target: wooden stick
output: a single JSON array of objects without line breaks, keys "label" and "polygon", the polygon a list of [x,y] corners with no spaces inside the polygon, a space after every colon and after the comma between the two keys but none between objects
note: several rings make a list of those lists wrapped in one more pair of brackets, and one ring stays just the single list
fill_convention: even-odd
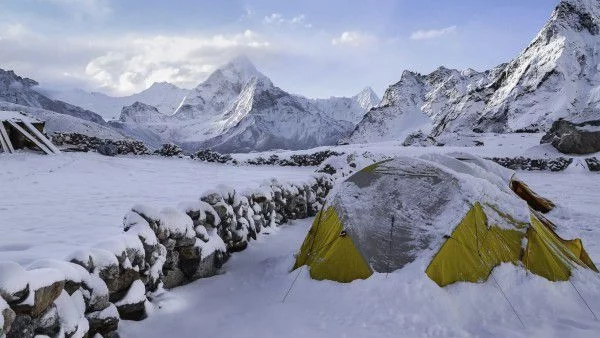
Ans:
[{"label": "wooden stick", "polygon": [[60,153],[60,150],[47,138],[38,130],[28,121],[23,121],[23,122],[27,128],[35,134],[53,153],[58,154]]},{"label": "wooden stick", "polygon": [[5,142],[7,146],[7,148],[5,148],[8,152],[9,153],[14,153],[14,148],[11,141],[10,140],[7,132],[4,126],[4,122],[2,121],[0,121],[0,132],[1,136],[5,139]]}]

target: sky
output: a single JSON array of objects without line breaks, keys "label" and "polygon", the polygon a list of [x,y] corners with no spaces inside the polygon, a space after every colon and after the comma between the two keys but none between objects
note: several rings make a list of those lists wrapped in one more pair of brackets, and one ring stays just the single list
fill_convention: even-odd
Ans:
[{"label": "sky", "polygon": [[155,82],[167,81],[185,88],[192,88],[207,78],[210,73],[237,55],[245,55],[278,86],[287,91],[311,97],[350,96],[371,85],[380,96],[388,86],[398,81],[404,69],[427,73],[442,65],[451,68],[485,70],[512,59],[529,44],[550,16],[559,0],[388,0],[366,1],[340,0],[170,0],[0,0],[0,68],[34,79],[44,88],[61,89],[79,88],[121,96],[141,91]]}]

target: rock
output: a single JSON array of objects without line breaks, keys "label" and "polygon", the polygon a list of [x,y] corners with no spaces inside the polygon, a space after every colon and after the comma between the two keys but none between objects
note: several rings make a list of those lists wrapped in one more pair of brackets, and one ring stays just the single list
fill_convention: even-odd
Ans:
[{"label": "rock", "polygon": [[118,310],[114,304],[110,304],[110,306],[105,309],[101,311],[97,311],[86,314],[86,317],[89,323],[89,334],[92,335],[99,333],[100,334],[105,335],[118,329],[120,319]]},{"label": "rock", "polygon": [[35,262],[28,266],[29,269],[50,268],[56,269],[61,271],[65,276],[65,289],[70,295],[79,290],[83,281],[89,278],[89,274],[85,268],[80,265],[60,260],[50,259],[42,259]]},{"label": "rock", "polygon": [[169,289],[186,284],[186,279],[185,275],[180,269],[176,268],[165,271],[164,272],[163,282],[165,288]]},{"label": "rock", "polygon": [[28,271],[30,283],[30,292],[27,298],[21,302],[12,306],[13,310],[18,314],[22,314],[29,315],[33,317],[37,317],[47,309],[58,297],[64,289],[64,274],[56,269],[45,268]]},{"label": "rock", "polygon": [[168,144],[163,144],[161,148],[160,149],[155,151],[156,154],[167,157],[179,156],[183,153],[182,149],[178,146],[177,145],[166,143]]},{"label": "rock", "polygon": [[29,294],[29,286],[27,272],[19,264],[12,262],[0,262],[0,297],[2,298],[10,304],[18,303],[21,302],[27,298]]},{"label": "rock", "polygon": [[141,280],[136,280],[131,286],[124,297],[120,300],[115,303],[119,314],[122,319],[129,320],[134,320],[138,321],[146,318],[147,316],[145,308],[145,303],[147,299],[145,295],[145,286]]},{"label": "rock", "polygon": [[551,128],[542,138],[540,143],[551,143],[559,152],[567,154],[588,154],[600,152],[600,120],[592,121],[576,124],[565,120],[559,119],[553,123]]},{"label": "rock", "polygon": [[91,274],[89,279],[83,282],[82,286],[83,294],[86,306],[86,311],[91,312],[100,311],[105,309],[110,306],[109,297],[109,292],[108,288],[105,283],[99,276],[95,274]]},{"label": "rock", "polygon": [[0,298],[0,337],[1,337],[11,330],[12,323],[14,322],[16,315],[15,313],[4,300],[5,299]]},{"label": "rock", "polygon": [[33,324],[36,335],[44,335],[52,337],[56,336],[60,330],[60,325],[58,313],[56,306],[53,304],[43,313],[39,316],[33,319]]},{"label": "rock", "polygon": [[28,315],[17,315],[11,326],[11,330],[6,334],[6,338],[33,338],[35,335],[34,327],[32,318]]},{"label": "rock", "polygon": [[98,145],[97,149],[96,147],[97,152],[103,155],[108,156],[115,156],[118,154],[118,150],[116,145],[112,143],[105,143]]},{"label": "rock", "polygon": [[64,337],[85,337],[89,328],[89,324],[84,315],[86,305],[81,292],[76,292],[71,296],[65,291],[63,291],[54,303],[57,309],[62,332],[64,332]]},{"label": "rock", "polygon": [[104,280],[108,288],[109,292],[109,300],[112,302],[122,298],[124,293],[126,293],[128,289],[134,281],[140,278],[139,272],[133,269],[123,269],[114,279]]},{"label": "rock", "polygon": [[434,146],[439,145],[437,141],[434,137],[427,135],[420,130],[408,135],[403,142],[401,146],[422,146],[420,147]]},{"label": "rock", "polygon": [[543,170],[549,170],[555,172],[564,170],[573,162],[573,158],[565,158],[561,157],[554,159],[532,159],[523,157],[509,158],[499,158],[496,157],[492,158],[485,158],[512,170],[526,170],[530,171]]},{"label": "rock", "polygon": [[589,158],[586,158],[585,161],[590,171],[596,172],[600,171],[600,160],[597,159],[599,158],[593,157]]}]

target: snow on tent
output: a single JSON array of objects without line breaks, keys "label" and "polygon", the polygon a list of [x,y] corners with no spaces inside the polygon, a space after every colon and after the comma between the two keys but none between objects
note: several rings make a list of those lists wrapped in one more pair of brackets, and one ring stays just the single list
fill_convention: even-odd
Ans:
[{"label": "snow on tent", "polygon": [[512,263],[551,281],[563,281],[569,279],[574,268],[580,267],[598,272],[579,239],[567,240],[560,238],[554,230],[555,226],[542,215],[555,205],[537,195],[523,183],[514,178],[514,172],[488,161],[466,154],[431,154],[416,158],[401,157],[373,164],[356,173],[334,188],[324,208],[317,216],[297,255],[294,269],[307,264],[311,278],[348,282],[369,277],[375,272],[390,273],[420,258],[427,264],[424,272],[441,287],[457,282],[481,282],[487,280],[494,268],[502,263]]},{"label": "snow on tent", "polygon": [[6,153],[12,153],[19,149],[26,148],[40,149],[47,154],[57,154],[61,151],[43,134],[44,122],[36,119],[22,112],[14,111],[0,111],[0,148]]}]

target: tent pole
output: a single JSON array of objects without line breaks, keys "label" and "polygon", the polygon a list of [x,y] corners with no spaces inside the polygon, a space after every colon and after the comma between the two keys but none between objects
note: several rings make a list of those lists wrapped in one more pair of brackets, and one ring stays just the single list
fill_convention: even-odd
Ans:
[{"label": "tent pole", "polygon": [[8,153],[14,153],[14,148],[6,130],[4,126],[4,121],[0,121],[0,132],[1,136],[5,139],[5,142],[7,146],[6,151],[7,149]]},{"label": "tent pole", "polygon": [[395,215],[392,215],[391,219],[390,234],[389,242],[388,255],[388,261],[386,274],[386,278],[387,278],[390,272],[391,266],[391,256],[393,241],[393,231],[395,220]]},{"label": "tent pole", "polygon": [[45,144],[53,153],[58,154],[60,153],[60,150],[47,138],[39,131],[28,121],[22,121],[25,125],[33,134],[39,138],[41,142]]},{"label": "tent pole", "polygon": [[16,123],[17,122],[11,121],[7,121],[16,129],[19,131],[26,137],[36,144],[43,151],[47,154],[49,155],[54,154],[48,148],[37,140],[36,141],[35,137],[30,134]]},{"label": "tent pole", "polygon": [[575,286],[569,278],[569,281],[570,283],[577,293],[594,317],[597,322],[598,320],[598,318],[587,302],[576,287]]}]

